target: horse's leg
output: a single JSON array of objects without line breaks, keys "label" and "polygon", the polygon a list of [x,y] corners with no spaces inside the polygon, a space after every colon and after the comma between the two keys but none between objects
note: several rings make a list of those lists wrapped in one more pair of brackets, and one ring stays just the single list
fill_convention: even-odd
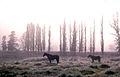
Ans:
[{"label": "horse's leg", "polygon": [[49,59],[50,64],[51,62],[51,60]]},{"label": "horse's leg", "polygon": [[58,65],[59,62],[59,58],[56,59]]}]

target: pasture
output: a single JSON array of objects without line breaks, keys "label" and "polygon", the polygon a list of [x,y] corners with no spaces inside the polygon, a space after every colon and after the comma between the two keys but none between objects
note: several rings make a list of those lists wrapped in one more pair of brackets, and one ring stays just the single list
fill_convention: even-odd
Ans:
[{"label": "pasture", "polygon": [[[6,58],[7,56],[5,57],[3,57],[1,61],[0,64],[0,77],[119,77],[120,75],[120,57],[110,56],[102,58],[101,59],[101,63],[100,63],[97,61],[96,60],[93,64],[91,61],[91,59],[84,56],[78,56],[74,57],[68,56],[66,57],[60,56],[60,60],[58,64],[57,65],[56,61],[52,61],[50,64],[47,58],[48,57],[37,56],[33,56],[19,59],[17,58],[13,58],[13,55],[11,59]],[[19,57],[20,58],[21,55],[19,55]],[[14,56],[14,57],[18,57],[16,56]],[[3,58],[5,58],[4,61]]]}]

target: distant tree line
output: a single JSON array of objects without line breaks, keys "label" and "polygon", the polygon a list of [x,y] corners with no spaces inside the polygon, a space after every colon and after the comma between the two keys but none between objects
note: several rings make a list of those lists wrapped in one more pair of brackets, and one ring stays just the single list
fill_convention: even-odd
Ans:
[{"label": "distant tree line", "polygon": [[[11,31],[11,34],[9,35],[9,40],[8,41],[6,41],[7,39],[6,36],[4,36],[2,37],[2,42],[1,45],[2,45],[2,49],[3,51],[17,51],[17,50],[22,50],[22,51],[38,51],[38,52],[44,52],[45,51],[51,52],[51,49],[52,47],[51,47],[51,43],[52,43],[51,38],[52,35],[51,35],[52,33],[51,33],[51,26],[48,27],[48,29],[46,29],[46,26],[45,25],[42,27],[37,24],[36,26],[33,23],[27,24],[27,27],[26,27],[26,32],[23,33],[22,37],[20,39],[19,41],[20,43],[18,43],[18,40],[15,34],[15,31]],[[91,54],[94,54],[96,50],[95,50],[95,47],[96,45],[95,45],[95,42],[96,40],[95,39],[96,37],[95,35],[96,34],[95,29],[96,27],[95,27],[95,20],[93,24],[93,27],[91,27],[89,28],[90,30],[89,30],[90,32],[89,31],[90,35],[89,35],[90,37],[89,38],[90,38],[90,40],[86,39],[87,36],[86,33],[88,28],[87,28],[87,25],[84,24],[82,23],[78,26],[76,25],[76,21],[74,21],[74,24],[72,25],[71,24],[69,25],[69,29],[67,29],[66,23],[64,19],[64,23],[62,25],[60,25],[60,27],[59,27],[59,33],[61,33],[59,34],[60,35],[60,38],[59,38],[59,50],[61,54],[63,53],[63,54],[66,54],[67,51],[68,51],[74,55],[76,55],[77,50],[79,53],[86,53],[88,51],[88,48],[89,48],[89,50]],[[120,32],[120,29],[119,29],[119,19],[118,19],[118,13],[116,14],[116,17],[113,17],[113,23],[112,24],[110,24],[112,28],[115,30],[115,33],[113,35],[115,35],[116,49],[117,49],[117,51],[120,53],[120,33],[119,32]],[[100,27],[101,27],[101,31],[100,34],[101,34],[101,39],[100,42],[101,42],[101,45],[100,45],[101,46],[101,53],[102,53],[102,55],[104,54],[104,26],[103,26],[103,17],[101,18],[101,22],[100,23],[101,24]],[[48,41],[46,41],[46,35],[47,35],[48,38]],[[89,40],[89,47],[87,47],[87,44]],[[46,34],[46,30],[48,30],[47,32],[48,32],[48,34]],[[67,32],[67,30],[70,30]],[[68,34],[69,34],[69,37],[68,37]],[[46,42],[48,42],[47,44]]]},{"label": "distant tree line", "polygon": [[[42,52],[46,51],[51,52],[51,26],[48,27],[48,37],[47,35],[48,39],[48,41],[47,45],[49,46],[46,46],[46,29],[45,25],[42,27],[37,24],[36,26],[33,23],[27,24],[26,31],[26,33],[25,31],[19,41],[21,43],[17,43],[18,40],[17,39],[15,36],[15,31],[11,31],[11,35],[10,33],[8,42],[6,42],[6,36],[3,36],[2,41],[2,50],[5,51],[13,51],[17,50],[28,51],[35,51]],[[59,37],[60,42],[59,49],[61,53],[62,54],[66,54],[67,51],[71,52],[74,55],[76,55],[76,52],[79,51],[79,53],[86,53],[88,51],[87,48],[87,44],[86,33],[87,29],[86,24],[85,26],[82,22],[80,26],[79,24],[79,28],[77,28],[76,22],[75,20],[73,26],[71,25],[69,25],[69,32],[66,32],[66,30],[68,30],[66,26],[66,22],[64,21],[63,25],[60,25],[60,30],[59,28],[60,35],[60,39]],[[95,22],[94,25],[94,29],[92,34],[91,29],[90,27],[90,53],[93,54],[94,54],[95,50]],[[69,34],[69,37],[66,35]],[[69,42],[67,41],[69,38]]]}]

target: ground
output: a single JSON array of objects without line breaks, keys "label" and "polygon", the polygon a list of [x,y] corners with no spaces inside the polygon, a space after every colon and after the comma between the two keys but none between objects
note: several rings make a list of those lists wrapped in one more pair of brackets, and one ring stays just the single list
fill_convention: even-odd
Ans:
[{"label": "ground", "polygon": [[6,61],[2,61],[0,64],[0,77],[120,77],[120,58],[118,57],[106,58],[102,58],[102,62],[100,63],[97,62],[91,63],[91,60],[89,58],[85,57],[68,57],[60,58],[60,63],[58,64],[56,64],[56,61],[54,61],[50,64],[46,57],[30,57],[32,58],[28,58],[20,60]]}]

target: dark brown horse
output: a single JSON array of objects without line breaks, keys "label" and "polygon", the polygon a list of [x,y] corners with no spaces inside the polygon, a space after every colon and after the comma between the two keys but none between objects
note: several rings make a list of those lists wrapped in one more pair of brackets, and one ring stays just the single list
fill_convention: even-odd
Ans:
[{"label": "dark brown horse", "polygon": [[56,60],[58,65],[59,61],[59,56],[58,55],[54,55],[46,53],[45,54],[44,52],[43,57],[46,56],[47,56],[48,59],[51,64],[52,59],[53,60]]},{"label": "dark brown horse", "polygon": [[101,62],[101,57],[99,56],[91,55],[87,55],[89,56],[87,57],[92,59],[92,63],[95,61],[93,60],[98,60],[98,62]]}]

